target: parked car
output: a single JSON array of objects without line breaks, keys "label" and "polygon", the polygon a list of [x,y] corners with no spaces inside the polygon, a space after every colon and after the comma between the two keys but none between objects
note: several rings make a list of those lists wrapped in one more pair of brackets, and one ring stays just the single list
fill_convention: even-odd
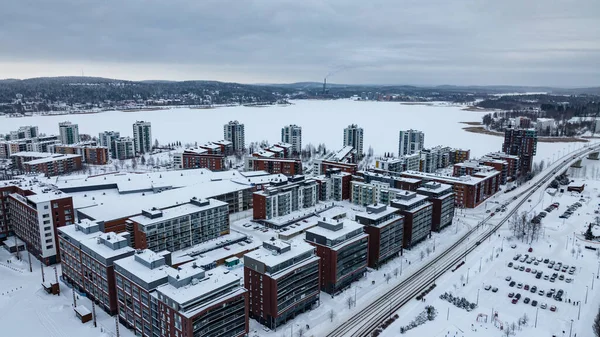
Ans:
[{"label": "parked car", "polygon": [[549,259],[547,258],[542,261],[547,264],[548,262],[549,264]]},{"label": "parked car", "polygon": [[511,281],[511,276],[508,276],[504,279],[507,281]]},{"label": "parked car", "polygon": [[486,290],[490,290],[491,289],[491,285],[487,285],[483,288]]},{"label": "parked car", "polygon": [[530,302],[530,298],[526,297],[526,299],[525,297],[523,302],[526,304],[528,304]]},{"label": "parked car", "polygon": [[519,293],[518,292],[515,296],[516,299],[520,299],[521,298],[521,294]]},{"label": "parked car", "polygon": [[514,297],[514,293],[512,292],[511,291],[508,295],[509,298],[513,298]]},{"label": "parked car", "polygon": [[550,307],[550,311],[555,312],[557,311],[557,307],[553,305]]},{"label": "parked car", "polygon": [[525,290],[529,290],[530,288],[530,286],[526,284],[525,284],[523,288]]},{"label": "parked car", "polygon": [[531,268],[526,268],[525,271],[527,272],[531,272]]},{"label": "parked car", "polygon": [[498,290],[498,288],[497,287],[493,287],[492,290],[492,292],[496,293]]},{"label": "parked car", "polygon": [[515,304],[518,303],[518,299],[517,298],[513,298],[511,302],[513,303],[511,304]]},{"label": "parked car", "polygon": [[537,306],[538,302],[535,300],[534,299],[531,303],[532,306],[535,307]]},{"label": "parked car", "polygon": [[544,296],[544,290],[539,290],[538,295],[543,296]]},{"label": "parked car", "polygon": [[547,308],[547,304],[546,303],[542,303],[540,306],[541,309],[546,309]]},{"label": "parked car", "polygon": [[512,244],[510,247],[513,249],[514,249],[518,246],[516,244]]},{"label": "parked car", "polygon": [[537,288],[538,287],[534,286],[532,288],[531,286],[530,292],[535,293],[537,292]]},{"label": "parked car", "polygon": [[513,262],[509,262],[508,267],[513,267]]},{"label": "parked car", "polygon": [[545,275],[544,278],[544,280],[549,280],[549,275]]},{"label": "parked car", "polygon": [[564,281],[566,281],[566,283],[570,283],[574,280],[572,278],[568,278]]},{"label": "parked car", "polygon": [[509,284],[510,287],[514,287],[516,283],[515,281],[511,281]]},{"label": "parked car", "polygon": [[522,289],[523,288],[523,284],[522,283],[518,283],[517,286],[518,289]]}]

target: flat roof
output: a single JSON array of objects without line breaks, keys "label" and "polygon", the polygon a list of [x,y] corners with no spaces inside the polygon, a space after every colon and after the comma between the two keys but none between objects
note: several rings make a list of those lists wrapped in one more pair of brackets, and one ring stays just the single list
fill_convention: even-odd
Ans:
[{"label": "flat roof", "polygon": [[24,164],[33,165],[52,162],[62,160],[70,159],[79,157],[80,158],[83,156],[76,154],[52,154],[54,155],[50,156],[25,162]]},{"label": "flat roof", "polygon": [[151,269],[136,260],[136,256],[140,257],[150,262],[160,260],[164,256],[147,249],[140,253],[136,252],[136,254],[114,261],[114,264],[126,270],[148,284],[169,276],[168,269],[174,269],[167,265],[163,265],[153,269]]},{"label": "flat roof", "polygon": [[408,175],[420,177],[433,180],[440,180],[448,183],[453,184],[457,183],[467,185],[475,185],[482,182],[484,178],[475,177],[467,175],[459,177],[447,176],[439,175],[431,173],[427,173],[415,171],[407,171],[400,173]]},{"label": "flat roof", "polygon": [[[215,291],[221,288],[236,282],[239,283],[242,278],[241,273],[231,271],[223,267],[219,267],[206,271],[199,267],[193,268],[193,261],[179,267],[178,269],[170,268],[167,272],[171,277],[185,279],[183,278],[198,276],[200,272],[204,272],[204,278],[198,278],[198,284],[190,283],[178,288],[169,283],[164,284],[156,288],[156,291],[168,297],[179,304],[183,305],[195,299],[202,297]],[[195,308],[185,314],[190,314],[199,308]],[[207,302],[219,300],[218,298]]]},{"label": "flat roof", "polygon": [[31,157],[42,158],[49,157],[53,155],[53,153],[45,152],[26,151],[22,151],[10,155],[13,156],[18,157],[16,156],[23,157]]},{"label": "flat roof", "polygon": [[[272,251],[263,247],[261,247],[253,251],[246,254],[245,255],[264,264],[269,267],[273,267],[278,265],[297,256],[310,252],[314,251],[314,247],[307,243],[302,241],[289,241],[290,250],[282,253],[274,255]],[[274,241],[270,241],[267,243],[272,244],[276,241],[282,241],[280,240],[276,240]]]},{"label": "flat roof", "polygon": [[129,252],[133,252],[135,250],[129,246],[125,246],[114,250],[107,246],[102,242],[98,243],[98,238],[103,238],[104,240],[113,241],[122,240],[122,236],[113,232],[107,233],[102,233],[96,237],[92,237],[85,239],[80,242],[81,245],[84,246],[105,259],[109,259]]},{"label": "flat roof", "polygon": [[423,184],[423,186],[418,188],[417,191],[428,191],[432,192],[439,193],[443,192],[447,190],[452,190],[452,186],[447,184],[439,183],[435,183],[435,187],[430,182]]},{"label": "flat roof", "polygon": [[[428,197],[424,195],[418,194],[415,192],[409,192],[409,195],[411,194],[414,196],[409,199],[405,199],[397,197],[393,200],[393,202],[399,204],[407,206],[409,206],[427,199]],[[402,193],[399,193],[400,196],[402,196]],[[402,191],[404,192],[408,192],[409,191]]]},{"label": "flat roof", "polygon": [[228,203],[213,199],[208,199],[209,204],[204,206],[199,206],[190,202],[173,207],[172,207],[159,211],[162,212],[162,216],[155,218],[150,218],[143,215],[140,215],[130,218],[133,221],[145,226],[157,223],[187,215],[205,210],[214,208],[222,206],[228,206]]},{"label": "flat roof", "polygon": [[[336,231],[325,228],[318,225],[306,230],[306,232],[321,236],[331,240],[338,240],[343,237],[352,232],[363,228],[364,226],[352,220],[348,219],[344,219],[340,221],[343,222],[342,228]],[[334,224],[337,221],[333,220],[333,221]],[[328,221],[332,221],[332,220],[328,219]]]},{"label": "flat roof", "polygon": [[386,206],[386,209],[380,212],[381,213],[367,212],[368,211],[360,212],[359,212],[354,215],[374,221],[389,215],[394,213],[398,214],[397,213],[400,209],[396,208],[390,206]]}]

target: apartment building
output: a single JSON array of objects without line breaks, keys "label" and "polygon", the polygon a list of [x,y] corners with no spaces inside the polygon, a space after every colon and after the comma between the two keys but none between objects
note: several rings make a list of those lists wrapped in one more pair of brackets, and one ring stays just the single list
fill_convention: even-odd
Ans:
[{"label": "apartment building", "polygon": [[[47,176],[56,176],[66,174],[72,172],[82,170],[82,156],[73,154],[54,154],[48,153],[48,155],[42,158],[30,160],[22,163],[22,169],[27,173],[34,173],[43,174]],[[16,157],[23,153],[18,153],[10,157]]]},{"label": "apartment building", "polygon": [[136,335],[149,337],[164,336],[161,332],[161,325],[162,317],[158,315],[158,305],[152,294],[159,286],[167,283],[168,279],[171,260],[171,253],[167,251],[156,253],[150,250],[136,250],[136,254],[114,261],[114,269],[119,321],[128,328],[134,330]]},{"label": "apartment building", "polygon": [[28,139],[35,138],[39,136],[39,131],[37,126],[21,126],[18,130],[14,131],[11,131],[2,138],[5,140],[11,140]]},{"label": "apartment building", "polygon": [[79,143],[80,139],[78,127],[78,123],[77,125],[67,121],[59,123],[60,142],[65,145]]},{"label": "apartment building", "polygon": [[237,121],[231,121],[227,124],[224,125],[224,139],[232,143],[232,148],[235,153],[243,153],[245,146],[245,129],[244,124],[240,123],[236,120]]},{"label": "apartment building", "polygon": [[450,164],[454,164],[464,162],[469,160],[470,158],[470,150],[466,149],[451,149],[449,153]]},{"label": "apartment building", "polygon": [[404,217],[399,214],[399,210],[393,207],[381,204],[367,206],[366,211],[355,216],[355,221],[364,226],[364,231],[369,235],[368,254],[368,267],[377,269],[390,259],[398,256],[402,253],[402,248],[404,225]]},{"label": "apartment building", "polygon": [[121,137],[113,140],[113,144],[114,150],[113,157],[114,159],[123,160],[130,159],[135,157],[135,145],[134,140],[130,137]]},{"label": "apartment building", "polygon": [[231,141],[223,140],[218,140],[220,141],[215,141],[211,143],[216,144],[220,146],[221,148],[221,153],[226,156],[229,156],[234,154],[233,148],[233,144]]},{"label": "apartment building", "polygon": [[472,176],[453,177],[412,171],[407,171],[400,174],[404,177],[420,179],[424,182],[431,181],[435,181],[440,183],[452,185],[455,193],[455,206],[465,208],[474,208],[493,195],[498,192],[500,185],[501,177],[501,173],[493,169],[487,172],[479,172]]},{"label": "apartment building", "polygon": [[433,148],[428,149],[424,149],[420,151],[421,159],[421,164],[420,171],[427,173],[433,173],[437,170],[446,167],[450,165],[450,149],[451,148],[447,147],[438,146]]},{"label": "apartment building", "polygon": [[254,192],[253,197],[253,216],[255,220],[262,219],[267,220],[286,215],[304,208],[315,206],[319,200],[318,195],[318,185],[316,181],[312,179],[307,179],[303,176],[296,176],[282,182],[274,182],[268,187],[261,191]]},{"label": "apartment building", "polygon": [[426,196],[428,201],[432,203],[432,216],[431,231],[439,232],[442,229],[452,224],[455,210],[455,194],[451,185],[443,184],[431,181],[423,184],[417,191],[417,193]]},{"label": "apartment building", "polygon": [[34,138],[27,138],[11,140],[6,140],[0,141],[0,158],[10,158],[11,155],[20,152],[49,152],[51,146],[59,143],[59,136],[52,135],[50,136],[38,136]]},{"label": "apartment building", "polygon": [[375,167],[374,171],[381,173],[397,173],[408,170],[414,170],[419,171],[421,163],[421,158],[420,153],[412,153],[414,154],[404,155],[398,158],[380,158],[375,161]]},{"label": "apartment building", "polygon": [[333,295],[347,287],[354,281],[362,277],[366,272],[368,264],[368,236],[363,230],[363,226],[351,220],[347,219],[334,220],[325,218],[318,221],[318,225],[307,230],[305,240],[316,248],[316,255],[320,257],[320,274],[321,290]]},{"label": "apartment building", "polygon": [[283,127],[281,131],[281,142],[293,145],[292,146],[292,153],[295,155],[299,155],[302,151],[302,127],[292,124]]},{"label": "apartment building", "polygon": [[64,281],[69,283],[81,292],[85,292],[84,276],[82,262],[82,246],[81,244],[84,240],[97,238],[103,233],[101,224],[85,219],[78,221],[72,225],[65,226],[58,228],[57,234],[59,247],[62,277]]},{"label": "apartment building", "polygon": [[265,171],[274,174],[282,174],[290,176],[302,174],[302,162],[298,159],[275,158],[274,153],[265,151],[255,156],[245,157],[245,167],[247,171]]},{"label": "apartment building", "polygon": [[313,162],[313,175],[321,175],[326,174],[327,170],[334,169],[338,169],[344,172],[346,172],[352,175],[357,175],[357,164],[351,163],[338,162],[334,161],[319,159],[314,159]]},{"label": "apartment building", "polygon": [[399,147],[398,156],[404,156],[409,155],[417,153],[424,149],[424,140],[425,134],[421,131],[410,129],[411,130],[399,131]]},{"label": "apartment building", "polygon": [[130,240],[128,232],[117,234],[113,232],[102,233],[101,224],[95,224],[89,221],[82,222],[59,229],[60,246],[65,250],[61,254],[67,261],[62,271],[64,278],[78,287],[80,291],[86,292],[87,297],[99,304],[101,308],[111,315],[117,314],[117,301],[114,270],[114,261],[133,255],[135,250],[129,246]]},{"label": "apartment building", "polygon": [[11,231],[26,243],[27,250],[46,265],[56,264],[60,261],[58,247],[57,228],[73,223],[73,203],[71,197],[59,191],[47,191],[38,194],[15,186],[11,188],[5,187],[2,192],[5,196],[5,210],[6,214],[5,221],[8,220],[8,231]]},{"label": "apartment building", "polygon": [[[186,169],[191,169],[206,168],[212,171],[220,171],[225,170],[225,158],[222,154],[212,153],[201,147],[200,149],[186,149],[181,155],[181,168]],[[214,151],[220,153],[221,147],[217,146],[218,151]]]},{"label": "apartment building", "polygon": [[249,293],[249,316],[272,329],[283,324],[297,315],[310,309],[319,301],[320,289],[320,258],[314,254],[314,247],[307,243],[303,242],[288,243],[277,239],[273,239],[264,242],[262,247],[244,255],[244,285]]},{"label": "apartment building", "polygon": [[363,147],[364,133],[362,128],[355,124],[353,124],[348,126],[348,127],[344,129],[344,137],[343,146],[349,146],[353,147],[356,152],[356,160],[359,161],[363,158]]},{"label": "apartment building", "polygon": [[135,152],[136,154],[140,154],[147,153],[151,152],[153,147],[152,138],[151,123],[143,121],[136,121],[133,125],[133,136]]},{"label": "apartment building", "polygon": [[506,171],[506,181],[515,181],[520,174],[520,170],[521,166],[519,157],[514,155],[509,155],[505,153],[499,152],[495,152],[493,153],[489,153],[482,157],[482,160],[486,160],[488,158],[500,160],[507,162]]},{"label": "apartment building", "polygon": [[157,309],[156,314],[160,319],[160,336],[172,337],[193,336],[228,336],[235,337],[247,336],[249,329],[248,314],[248,291],[241,286],[241,277],[222,267],[218,267],[209,271],[205,271],[194,262],[190,262],[175,269],[167,268],[168,282],[157,287],[156,291],[152,292],[152,300]]},{"label": "apartment building", "polygon": [[108,148],[110,157],[114,159],[117,159],[116,155],[115,157],[116,150],[114,141],[120,138],[121,138],[120,133],[121,132],[113,131],[106,131],[99,133],[98,140],[100,146],[103,146]]},{"label": "apartment building", "polygon": [[537,147],[537,133],[535,129],[506,128],[502,150],[506,154],[518,156],[520,165],[519,171],[520,175],[527,175],[531,173],[533,165],[533,159],[536,153]]},{"label": "apartment building", "polygon": [[409,178],[397,176],[393,176],[388,174],[382,174],[374,172],[366,171],[360,172],[360,177],[367,183],[380,182],[389,184],[391,188],[404,190],[415,191],[421,186],[421,180],[419,179]]},{"label": "apartment building", "polygon": [[109,158],[109,148],[104,146],[95,146],[96,142],[85,142],[81,143],[68,145],[57,144],[51,147],[51,152],[59,154],[70,154],[81,155],[83,163],[86,163],[92,165],[107,165]]},{"label": "apartment building", "polygon": [[149,249],[153,251],[176,251],[193,246],[229,233],[230,229],[228,207],[227,203],[213,199],[204,200],[192,199],[187,203],[163,209],[157,208],[142,210],[141,215],[134,216],[127,220],[127,227],[133,228],[133,241],[136,249]]},{"label": "apartment building", "polygon": [[403,247],[406,248],[410,248],[415,244],[425,239],[430,234],[432,226],[433,206],[431,202],[427,200],[427,196],[421,195],[411,191],[403,191],[402,193],[398,193],[396,199],[391,201],[391,205],[399,210],[399,213],[404,216]]}]

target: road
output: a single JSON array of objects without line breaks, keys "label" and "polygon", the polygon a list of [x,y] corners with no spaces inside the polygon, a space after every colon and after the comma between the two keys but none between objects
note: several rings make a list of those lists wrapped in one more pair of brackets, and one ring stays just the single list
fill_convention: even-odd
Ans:
[{"label": "road", "polygon": [[471,229],[446,250],[412,274],[408,276],[388,292],[371,302],[329,333],[327,337],[357,336],[355,337],[369,336],[387,319],[413,298],[430,286],[442,275],[454,267],[472,251],[477,248],[479,242],[483,242],[497,231],[538,189],[552,180],[561,171],[566,169],[576,160],[583,157],[586,153],[599,149],[600,145],[593,145],[572,153],[568,154],[547,168],[548,173],[542,176],[538,176],[531,180],[531,185],[517,195],[517,198],[507,202],[507,210],[497,224],[487,228],[482,225],[492,217],[488,215],[479,225]]}]

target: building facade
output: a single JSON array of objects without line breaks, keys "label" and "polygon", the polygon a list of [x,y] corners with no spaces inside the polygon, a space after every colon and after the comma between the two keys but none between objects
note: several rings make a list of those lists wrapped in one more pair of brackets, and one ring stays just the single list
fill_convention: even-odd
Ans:
[{"label": "building facade", "polygon": [[244,285],[249,293],[249,313],[250,317],[272,329],[283,324],[297,315],[310,309],[319,301],[320,291],[320,258],[314,255],[314,247],[304,242],[298,242],[291,244],[279,240],[274,239],[264,242],[262,247],[244,255]]},{"label": "building facade", "polygon": [[403,191],[402,193],[398,193],[396,199],[391,201],[391,205],[399,210],[399,213],[404,216],[403,247],[406,248],[410,248],[415,244],[425,239],[430,234],[432,226],[433,206],[431,202],[427,200],[427,196],[421,195],[411,191]]},{"label": "building facade", "polygon": [[78,124],[73,124],[67,121],[59,123],[60,142],[65,145],[74,144],[80,142],[79,130],[78,129]]},{"label": "building facade", "polygon": [[113,145],[114,150],[113,157],[115,159],[122,160],[129,159],[135,157],[135,147],[134,140],[130,137],[122,137],[114,140]]},{"label": "building facade", "polygon": [[100,146],[103,146],[108,148],[110,157],[114,159],[117,159],[115,155],[116,152],[115,145],[114,141],[120,138],[121,138],[120,133],[121,132],[113,131],[106,131],[99,133],[98,140]]},{"label": "building facade", "polygon": [[149,249],[153,251],[178,251],[218,237],[230,233],[228,203],[212,199],[204,200],[192,199],[187,203],[164,209],[155,209],[143,210],[141,215],[131,217],[128,221],[129,228],[133,228],[133,241],[136,249]]},{"label": "building facade", "polygon": [[439,232],[442,229],[451,225],[454,217],[455,209],[455,202],[454,198],[455,194],[451,185],[443,184],[436,182],[426,182],[421,188],[417,189],[417,193],[426,196],[432,204],[432,216],[431,231]]},{"label": "building facade", "polygon": [[302,151],[302,127],[292,124],[283,127],[281,131],[281,142],[291,144],[292,146],[292,151],[294,155],[299,155]]},{"label": "building facade", "polygon": [[418,153],[424,148],[424,133],[421,131],[410,129],[411,130],[399,131],[399,145],[398,156],[404,156],[413,154]]},{"label": "building facade", "polygon": [[133,136],[135,151],[136,154],[142,154],[151,152],[153,147],[152,138],[151,123],[143,121],[136,121],[133,125]]},{"label": "building facade", "polygon": [[312,179],[305,179],[303,175],[295,177],[291,177],[288,181],[271,183],[270,186],[261,191],[254,192],[253,197],[253,217],[258,220],[263,219],[267,220],[286,215],[301,209],[315,206],[319,200],[318,183]]},{"label": "building facade", "polygon": [[344,129],[344,139],[343,146],[352,146],[356,152],[357,160],[361,160],[364,154],[363,149],[364,133],[362,128],[355,124],[353,124],[348,126],[348,127]]},{"label": "building facade", "polygon": [[302,173],[302,164],[301,160],[297,159],[289,158],[290,159],[282,158],[268,158],[262,157],[252,156],[250,157],[246,157],[245,161],[246,171],[264,171],[268,172],[272,174],[283,174],[289,176],[297,175]]},{"label": "building facade", "polygon": [[[220,154],[211,154],[206,152],[208,151],[185,150],[181,155],[181,168],[186,169],[191,169],[206,168],[212,171],[221,171],[226,169],[225,164],[225,157]],[[219,151],[220,153],[220,146]]]},{"label": "building facade", "polygon": [[243,153],[245,146],[245,129],[244,124],[240,123],[236,120],[237,121],[231,121],[227,124],[224,125],[224,139],[232,143],[232,150],[236,153]]},{"label": "building facade", "polygon": [[533,165],[533,161],[537,148],[537,133],[535,129],[529,129],[507,128],[505,131],[504,140],[502,150],[506,154],[518,156],[520,164],[520,170],[519,175],[529,175],[532,171]]},{"label": "building facade", "polygon": [[316,248],[316,253],[320,258],[321,290],[333,295],[348,287],[354,281],[362,277],[366,272],[368,264],[368,236],[363,230],[363,226],[351,220],[338,220],[324,219],[319,221],[317,226],[307,230],[305,240]]},{"label": "building facade", "polygon": [[400,255],[402,251],[404,217],[400,215],[398,209],[381,204],[367,206],[366,212],[355,215],[356,222],[364,226],[364,230],[369,236],[369,250],[368,255],[369,267],[377,269],[387,261]]}]

